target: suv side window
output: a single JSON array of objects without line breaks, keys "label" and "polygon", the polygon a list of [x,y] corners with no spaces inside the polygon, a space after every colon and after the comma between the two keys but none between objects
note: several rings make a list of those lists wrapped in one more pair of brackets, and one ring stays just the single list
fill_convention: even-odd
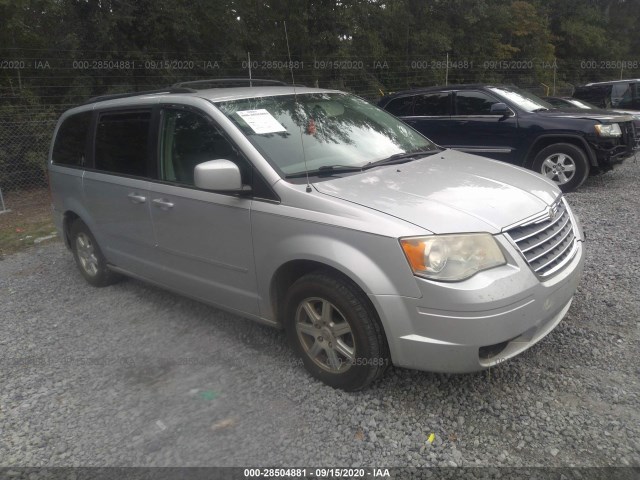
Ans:
[{"label": "suv side window", "polygon": [[485,93],[477,91],[457,91],[455,101],[456,109],[456,114],[469,116],[476,115],[491,115],[491,106],[499,102],[500,101]]},{"label": "suv side window", "polygon": [[136,176],[146,176],[149,150],[149,132],[151,121],[151,111],[137,111],[135,112],[102,113],[99,118],[96,132],[95,151],[95,168],[105,172]]},{"label": "suv side window", "polygon": [[52,155],[52,159],[53,163],[67,166],[84,167],[85,163],[85,152],[88,132],[91,122],[92,111],[87,111],[70,116],[63,122],[58,131],[54,144]]},{"label": "suv side window", "polygon": [[409,96],[397,98],[389,102],[384,108],[390,113],[396,116],[408,116],[412,115],[412,111],[413,99],[415,97]]},{"label": "suv side window", "polygon": [[415,99],[414,108],[414,116],[446,116],[450,115],[450,93],[445,92],[443,93],[433,93],[417,95]]},{"label": "suv side window", "polygon": [[244,182],[248,184],[249,166],[229,140],[223,135],[222,131],[202,115],[188,110],[167,108],[162,111],[162,125],[160,137],[160,180],[194,187],[194,169],[196,165],[210,160],[221,159],[230,160],[239,166]]}]

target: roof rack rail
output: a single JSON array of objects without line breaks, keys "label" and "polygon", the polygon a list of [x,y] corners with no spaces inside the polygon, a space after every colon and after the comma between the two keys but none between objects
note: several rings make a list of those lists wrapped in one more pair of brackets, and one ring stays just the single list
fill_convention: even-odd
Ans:
[{"label": "roof rack rail", "polygon": [[289,84],[278,80],[236,77],[225,78],[219,78],[199,80],[182,82],[174,84],[172,87],[177,88],[207,88],[224,88],[235,87],[258,86],[286,86]]},{"label": "roof rack rail", "polygon": [[167,88],[155,90],[143,91],[126,93],[116,94],[110,94],[93,97],[84,102],[83,105],[110,100],[153,94],[172,93],[193,93],[197,91],[191,88],[181,87],[177,87],[173,86]]}]

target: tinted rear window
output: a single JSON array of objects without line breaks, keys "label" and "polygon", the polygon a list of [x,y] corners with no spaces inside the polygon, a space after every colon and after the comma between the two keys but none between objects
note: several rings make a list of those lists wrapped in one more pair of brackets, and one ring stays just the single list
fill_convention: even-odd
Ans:
[{"label": "tinted rear window", "polygon": [[97,126],[96,137],[95,165],[96,169],[108,172],[136,176],[147,176],[147,167],[150,122],[151,118],[151,112],[146,112],[106,113],[101,115]]},{"label": "tinted rear window", "polygon": [[52,159],[54,163],[64,165],[81,167],[85,165],[85,153],[86,143],[92,114],[90,111],[73,115],[64,120],[58,131],[54,145],[52,155]]}]

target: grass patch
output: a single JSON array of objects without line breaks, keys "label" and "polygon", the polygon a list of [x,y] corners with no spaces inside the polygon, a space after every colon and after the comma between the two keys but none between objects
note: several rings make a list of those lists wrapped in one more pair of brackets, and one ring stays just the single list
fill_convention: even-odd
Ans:
[{"label": "grass patch", "polygon": [[11,210],[0,214],[0,259],[8,255],[25,249],[36,244],[55,241],[57,237],[42,240],[56,233],[52,218],[50,197],[47,188],[20,192],[12,192],[5,196],[6,207]]}]

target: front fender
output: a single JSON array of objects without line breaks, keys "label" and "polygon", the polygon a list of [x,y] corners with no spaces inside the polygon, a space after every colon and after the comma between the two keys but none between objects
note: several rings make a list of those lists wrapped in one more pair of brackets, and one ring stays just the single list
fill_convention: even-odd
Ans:
[{"label": "front fender", "polygon": [[[559,134],[545,134],[537,136],[533,141],[526,155],[526,167],[531,169],[536,153],[542,148],[541,145],[548,145],[552,143],[562,143],[568,140],[570,141],[567,143],[578,143],[584,151],[591,165],[597,168],[598,164],[597,159],[592,149],[584,137],[579,135],[565,134],[557,133]],[[551,143],[547,142],[552,139]]]},{"label": "front fender", "polygon": [[269,319],[273,317],[270,292],[272,280],[281,266],[296,260],[309,260],[335,269],[348,277],[354,282],[368,295],[393,295],[419,298],[421,294],[397,239],[298,219],[257,215],[253,220],[256,269],[261,314]]}]

